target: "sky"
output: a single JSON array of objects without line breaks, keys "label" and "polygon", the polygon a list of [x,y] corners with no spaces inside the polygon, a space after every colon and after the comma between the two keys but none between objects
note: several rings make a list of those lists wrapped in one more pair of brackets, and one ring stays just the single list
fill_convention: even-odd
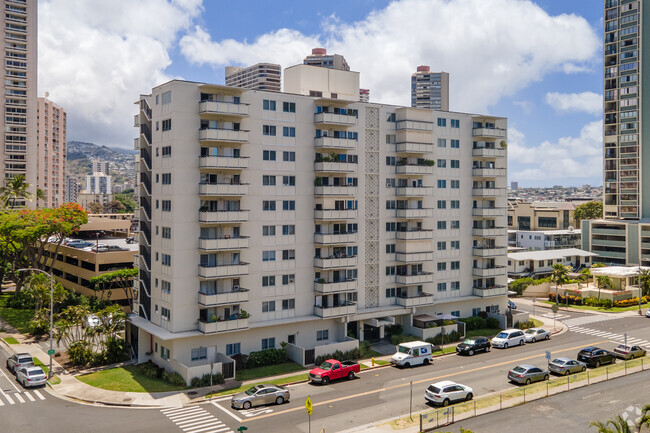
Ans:
[{"label": "sky", "polygon": [[352,70],[359,71],[361,88],[370,88],[370,102],[410,105],[410,76],[419,64],[450,73],[450,110],[508,117],[509,180],[524,186],[562,186],[602,185],[602,1],[528,0],[330,0],[323,2],[304,0],[132,0],[38,0],[38,91],[66,109],[68,116],[68,139],[131,149],[137,133],[132,124],[138,97],[172,78],[222,84],[226,65],[248,66],[260,62],[280,63],[283,68],[297,64],[316,46],[344,55]]}]

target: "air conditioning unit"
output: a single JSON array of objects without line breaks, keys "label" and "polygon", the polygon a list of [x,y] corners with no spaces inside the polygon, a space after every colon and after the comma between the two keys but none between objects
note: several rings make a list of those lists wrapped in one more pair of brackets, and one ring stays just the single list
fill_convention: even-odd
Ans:
[{"label": "air conditioning unit", "polygon": [[233,291],[238,291],[240,288],[240,286],[238,285],[234,285],[233,287]]}]

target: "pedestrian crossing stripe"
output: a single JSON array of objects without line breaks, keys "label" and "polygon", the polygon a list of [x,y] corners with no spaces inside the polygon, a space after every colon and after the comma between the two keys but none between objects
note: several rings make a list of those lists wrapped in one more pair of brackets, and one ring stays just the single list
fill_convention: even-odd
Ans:
[{"label": "pedestrian crossing stripe", "polygon": [[45,400],[45,397],[37,390],[27,390],[21,393],[5,393],[0,390],[0,407],[6,405],[7,402],[10,405],[15,405],[15,404],[36,402],[38,401]]},{"label": "pedestrian crossing stripe", "polygon": [[576,317],[563,321],[563,323],[569,327],[574,326],[580,325],[584,325],[594,323],[619,319],[622,317],[618,316],[593,315],[588,316]]},{"label": "pedestrian crossing stripe", "polygon": [[[621,334],[617,334],[609,332],[596,330],[577,326],[568,326],[569,331],[590,335],[607,338],[621,344],[626,344],[625,336]],[[646,340],[627,336],[627,344],[637,345],[646,348],[650,348],[650,342]]]},{"label": "pedestrian crossing stripe", "polygon": [[171,407],[160,410],[164,415],[185,433],[235,433],[217,418],[203,408],[196,406],[191,407]]}]

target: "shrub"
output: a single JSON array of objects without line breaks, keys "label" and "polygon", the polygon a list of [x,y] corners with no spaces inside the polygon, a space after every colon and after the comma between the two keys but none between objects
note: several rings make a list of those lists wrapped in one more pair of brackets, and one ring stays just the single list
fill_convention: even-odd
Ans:
[{"label": "shrub", "polygon": [[528,321],[520,322],[515,323],[514,327],[520,329],[527,329],[535,327],[535,323],[531,320]]},{"label": "shrub", "polygon": [[149,362],[142,364],[138,366],[138,371],[144,376],[152,379],[156,379],[161,378],[163,369],[159,367],[155,364],[150,361]]},{"label": "shrub", "polygon": [[362,357],[366,357],[371,351],[371,343],[368,341],[363,341],[359,343],[359,348],[361,356]]},{"label": "shrub", "polygon": [[235,354],[237,355],[232,355],[231,358],[235,361],[236,367],[237,370],[241,370],[246,368],[246,363],[248,359],[248,355],[242,354]]},{"label": "shrub", "polygon": [[186,383],[184,379],[179,373],[175,372],[170,372],[164,371],[162,374],[162,380],[170,384],[178,386],[186,386]]},{"label": "shrub", "polygon": [[403,333],[403,329],[401,325],[399,324],[393,324],[395,325],[390,325],[385,327],[385,332],[389,338],[393,335],[399,335]]},{"label": "shrub", "polygon": [[493,317],[488,317],[486,320],[486,322],[487,328],[491,328],[493,329],[500,328],[499,322],[498,319],[497,319]]},{"label": "shrub", "polygon": [[456,331],[452,331],[451,333],[445,334],[440,333],[434,337],[431,337],[425,340],[435,346],[439,346],[443,344],[447,344],[459,341],[461,337],[460,333]]},{"label": "shrub", "polygon": [[8,305],[12,308],[19,309],[35,309],[35,304],[33,296],[25,290],[21,290],[21,291],[17,293],[9,299]]},{"label": "shrub", "polygon": [[509,285],[509,289],[513,291],[517,292],[518,295],[522,295],[523,292],[529,285],[534,284],[535,279],[534,281],[532,278],[527,277],[525,278],[521,278],[514,281]]},{"label": "shrub", "polygon": [[129,346],[127,342],[120,338],[113,338],[109,337],[106,341],[106,348],[105,353],[106,363],[110,364],[115,363],[122,362],[130,358],[129,350]]},{"label": "shrub", "polygon": [[248,356],[245,367],[249,369],[259,367],[284,363],[288,361],[288,355],[286,349],[268,349],[255,352],[251,352]]},{"label": "shrub", "polygon": [[69,346],[67,350],[68,357],[73,364],[80,366],[84,366],[91,363],[93,355],[92,351],[89,347],[88,343],[84,341],[76,341]]},{"label": "shrub", "polygon": [[335,359],[340,361],[344,361],[357,360],[364,357],[359,348],[356,348],[349,351],[343,352],[338,350],[331,354],[325,354],[317,357],[315,361],[315,365],[320,365],[328,359]]},{"label": "shrub", "polygon": [[483,318],[486,319],[488,318],[488,313],[485,311],[480,311],[478,314],[478,316]]},{"label": "shrub", "polygon": [[633,298],[623,300],[615,301],[614,301],[613,305],[617,307],[624,307],[635,306],[639,304],[639,300],[638,296]]},{"label": "shrub", "polygon": [[412,335],[406,334],[402,334],[400,335],[395,335],[391,336],[391,342],[393,345],[397,345],[403,343],[413,341],[417,341],[418,339],[417,337]]},{"label": "shrub", "polygon": [[487,319],[477,316],[468,317],[459,319],[462,323],[463,321],[466,325],[466,330],[473,330],[480,329],[488,327],[487,324]]}]

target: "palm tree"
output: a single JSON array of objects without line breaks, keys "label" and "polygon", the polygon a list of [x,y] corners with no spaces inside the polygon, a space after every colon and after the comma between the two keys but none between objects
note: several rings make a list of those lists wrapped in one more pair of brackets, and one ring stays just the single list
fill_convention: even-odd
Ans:
[{"label": "palm tree", "polygon": [[640,282],[639,286],[641,290],[641,294],[643,295],[647,295],[650,291],[650,270],[648,269],[642,269],[639,276]]},{"label": "palm tree", "polygon": [[[599,421],[593,421],[590,425],[598,428],[598,433],[633,433],[631,427],[625,419],[619,415],[615,418],[609,420],[604,423]],[[608,428],[611,424],[612,428]]]},{"label": "palm tree", "polygon": [[22,198],[32,201],[35,195],[27,190],[32,186],[25,181],[25,175],[17,175],[9,182],[5,186],[0,188],[0,200],[5,205],[9,204],[10,209],[14,208],[17,199]]},{"label": "palm tree", "polygon": [[44,201],[46,200],[46,196],[44,190],[37,188],[36,194],[37,206],[38,208],[39,200]]},{"label": "palm tree", "polygon": [[611,279],[607,276],[603,275],[600,275],[596,277],[598,284],[598,299],[600,299],[601,292],[601,288],[604,287],[611,287],[612,283]]},{"label": "palm tree", "polygon": [[558,264],[553,265],[553,269],[552,273],[550,277],[550,281],[555,284],[556,292],[556,304],[559,304],[558,297],[558,292],[557,290],[558,286],[561,286],[568,281],[568,271],[567,267],[563,265],[558,263]]}]

